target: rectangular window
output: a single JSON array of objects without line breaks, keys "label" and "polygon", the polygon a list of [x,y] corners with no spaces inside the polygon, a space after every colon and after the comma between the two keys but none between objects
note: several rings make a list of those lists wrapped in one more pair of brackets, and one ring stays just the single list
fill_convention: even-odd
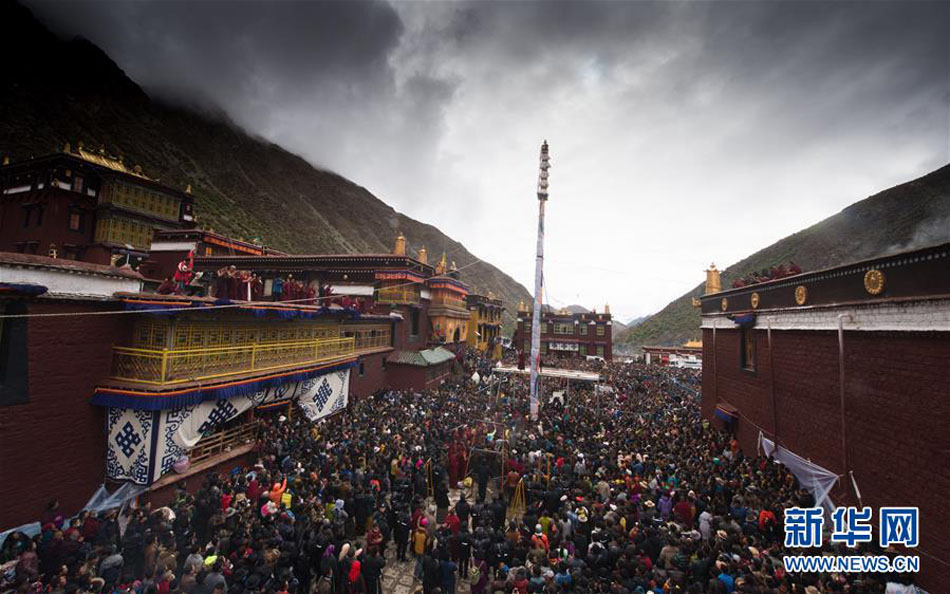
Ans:
[{"label": "rectangular window", "polygon": [[580,323],[578,327],[578,334],[582,336],[586,336],[588,333],[588,328],[586,323]]},{"label": "rectangular window", "polygon": [[[23,318],[0,319],[0,406],[21,404],[29,402],[29,385],[27,335],[27,319]],[[8,315],[20,315],[28,313],[25,303],[13,301],[0,306],[0,313]]]},{"label": "rectangular window", "polygon": [[597,356],[602,357],[604,356],[604,348],[601,344],[596,347],[596,352]]},{"label": "rectangular window", "polygon": [[207,256],[212,256],[213,254],[213,248],[210,246],[206,246],[204,251],[204,255]]},{"label": "rectangular window", "polygon": [[600,324],[599,323],[596,327],[596,335],[599,336],[604,336],[605,334],[605,326]]},{"label": "rectangular window", "polygon": [[554,323],[554,333],[564,335],[574,335],[574,325],[570,323]]},{"label": "rectangular window", "polygon": [[586,357],[588,353],[587,345],[579,345],[579,354],[580,356],[584,356]]},{"label": "rectangular window", "polygon": [[420,315],[418,309],[412,309],[410,314],[411,320],[410,334],[413,338],[417,337],[419,333]]},{"label": "rectangular window", "polygon": [[29,226],[33,205],[23,205],[24,218],[23,223],[23,227],[27,227]]},{"label": "rectangular window", "polygon": [[548,332],[548,328],[549,324],[546,322],[542,322],[541,327],[541,333],[543,334],[547,334]]},{"label": "rectangular window", "polygon": [[78,175],[73,178],[72,187],[72,191],[79,193],[83,192],[83,177]]},{"label": "rectangular window", "polygon": [[359,376],[362,377],[365,375],[365,369],[364,362],[361,360],[359,364]]},{"label": "rectangular window", "polygon": [[742,369],[749,371],[754,371],[756,366],[756,357],[755,340],[752,328],[740,328],[740,340],[741,346],[740,359]]},{"label": "rectangular window", "polygon": [[548,350],[548,345],[546,342],[542,342],[540,346],[540,351],[542,355],[547,354]]},{"label": "rectangular window", "polygon": [[69,230],[74,231],[82,231],[83,224],[83,220],[82,213],[77,210],[71,210],[69,214]]}]

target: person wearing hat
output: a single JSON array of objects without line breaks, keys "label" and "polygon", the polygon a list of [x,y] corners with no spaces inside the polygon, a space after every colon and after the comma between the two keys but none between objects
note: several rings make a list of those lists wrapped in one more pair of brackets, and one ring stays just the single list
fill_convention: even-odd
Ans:
[{"label": "person wearing hat", "polygon": [[535,532],[532,536],[531,540],[532,544],[535,548],[540,548],[547,552],[550,550],[550,544],[547,536],[544,532],[541,524],[537,524],[535,527]]}]

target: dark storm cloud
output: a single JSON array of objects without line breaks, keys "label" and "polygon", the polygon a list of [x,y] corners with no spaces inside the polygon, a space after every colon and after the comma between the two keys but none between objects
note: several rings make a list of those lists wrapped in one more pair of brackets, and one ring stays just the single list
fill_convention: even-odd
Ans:
[{"label": "dark storm cloud", "polygon": [[386,59],[398,42],[402,31],[401,20],[389,4],[378,2],[340,2],[318,3],[281,1],[269,2],[223,1],[186,2],[182,1],[159,2],[71,1],[67,2],[35,2],[30,4],[55,28],[67,34],[81,34],[102,45],[149,86],[188,92],[198,89],[218,97],[235,90],[259,92],[258,86],[274,85],[291,99],[318,83],[333,85],[386,85],[392,83]]},{"label": "dark storm cloud", "polygon": [[[726,265],[881,188],[904,181],[947,162],[950,90],[950,4],[902,2],[250,2],[77,2],[29,0],[39,15],[65,35],[82,34],[103,47],[134,79],[154,93],[220,105],[242,126],[364,184],[399,210],[435,224],[481,256],[511,272],[527,286],[533,274],[533,187],[537,142],[549,137],[554,155],[548,242],[549,296],[593,306],[606,297],[622,317],[650,312],[695,283],[710,258]],[[593,238],[580,246],[574,232],[595,220]],[[635,270],[643,281],[634,290],[624,275],[604,271]],[[743,212],[742,232],[715,233],[735,227],[734,212]]]}]

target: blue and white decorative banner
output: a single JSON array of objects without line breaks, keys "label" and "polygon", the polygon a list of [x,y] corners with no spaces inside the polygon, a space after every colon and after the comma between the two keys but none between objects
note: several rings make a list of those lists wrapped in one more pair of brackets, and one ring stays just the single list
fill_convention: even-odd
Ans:
[{"label": "blue and white decorative banner", "polygon": [[106,474],[110,479],[122,481],[127,480],[139,484],[148,484],[150,476],[149,468],[153,446],[153,436],[157,422],[158,412],[126,409],[109,408],[107,416],[107,446]]},{"label": "blue and white decorative banner", "polygon": [[173,469],[175,462],[183,457],[205,436],[213,433],[228,422],[251,408],[274,402],[296,400],[308,420],[314,422],[345,408],[348,402],[349,368],[296,382],[288,382],[256,392],[201,403],[183,408],[155,411],[109,408],[108,429],[107,476],[114,480],[125,480],[144,485],[151,484]]},{"label": "blue and white decorative banner", "polygon": [[350,370],[346,369],[310,379],[301,382],[302,388],[301,393],[297,399],[299,406],[310,421],[314,422],[345,408],[348,403],[348,387]]}]

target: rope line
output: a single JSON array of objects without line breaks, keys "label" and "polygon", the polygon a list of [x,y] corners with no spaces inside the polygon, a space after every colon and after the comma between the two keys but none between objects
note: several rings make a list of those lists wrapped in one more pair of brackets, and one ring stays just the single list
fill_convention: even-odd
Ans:
[{"label": "rope line", "polygon": [[[191,308],[175,307],[141,310],[96,311],[90,312],[67,312],[20,314],[6,314],[0,315],[0,320],[7,319],[18,319],[64,317],[96,316],[150,313],[161,313],[186,311],[205,311],[236,308],[246,308],[249,303],[274,303],[287,304],[304,302],[311,303],[316,301],[334,299],[340,296],[328,296],[320,297],[316,297],[274,302],[261,302],[245,301],[238,303],[211,305],[199,308]],[[460,271],[483,261],[479,259],[475,260],[463,266],[457,268],[456,271]],[[426,280],[451,279],[452,277],[446,274],[430,277]],[[418,284],[413,281],[389,286],[392,288],[396,288]]]}]

